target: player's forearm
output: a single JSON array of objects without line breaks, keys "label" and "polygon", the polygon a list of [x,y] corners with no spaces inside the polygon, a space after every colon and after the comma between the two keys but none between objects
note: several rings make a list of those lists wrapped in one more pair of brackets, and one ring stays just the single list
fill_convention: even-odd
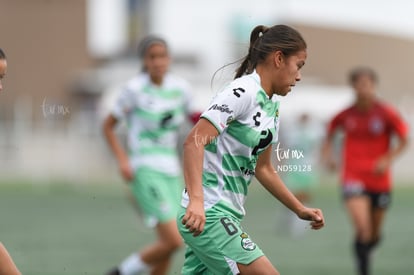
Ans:
[{"label": "player's forearm", "polygon": [[186,140],[183,147],[184,176],[186,190],[190,199],[190,201],[193,200],[203,201],[202,175],[202,171],[204,152],[204,145],[196,142],[195,138],[189,135]]},{"label": "player's forearm", "polygon": [[328,162],[332,157],[332,139],[331,137],[327,137],[324,141],[322,145],[321,152],[321,157],[324,162]]},{"label": "player's forearm", "polygon": [[408,139],[406,138],[400,138],[398,144],[387,153],[387,157],[388,156],[390,160],[393,160],[403,152],[406,148],[408,144]]},{"label": "player's forearm", "polygon": [[297,214],[304,209],[303,205],[290,191],[285,185],[279,176],[271,165],[267,167],[263,167],[256,170],[256,177],[258,180],[271,194],[288,208]]},{"label": "player's forearm", "polygon": [[113,125],[105,121],[103,131],[104,131],[104,135],[109,146],[111,150],[115,156],[118,161],[119,162],[126,161],[128,160],[128,156],[127,154],[120,143],[113,129]]}]

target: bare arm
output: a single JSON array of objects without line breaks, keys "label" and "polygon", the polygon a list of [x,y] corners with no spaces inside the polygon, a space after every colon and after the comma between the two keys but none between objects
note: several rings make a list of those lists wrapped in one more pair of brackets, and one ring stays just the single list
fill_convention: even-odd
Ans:
[{"label": "bare arm", "polygon": [[115,127],[118,121],[113,115],[109,115],[105,120],[103,125],[103,129],[104,135],[108,143],[110,148],[114,154],[119,164],[122,176],[125,180],[130,181],[133,179],[133,172],[130,166],[128,156],[121,144],[114,131],[114,127]]},{"label": "bare arm", "polygon": [[398,144],[395,146],[390,148],[390,150],[383,156],[378,160],[375,168],[375,172],[380,174],[385,172],[395,159],[398,156],[405,150],[408,144],[408,138],[406,137],[399,137]]},{"label": "bare arm", "polygon": [[387,154],[388,157],[392,160],[393,160],[403,152],[406,148],[408,144],[408,138],[406,137],[400,137],[398,143],[395,147],[390,149],[390,150]]},{"label": "bare arm", "polygon": [[189,204],[182,222],[192,232],[194,232],[194,236],[198,235],[203,231],[205,222],[204,204],[204,200],[202,182],[202,175],[204,152],[204,146],[212,141],[219,134],[216,128],[206,119],[200,119],[188,135],[184,143],[183,155],[184,161],[184,175],[186,190],[188,192],[189,200]]},{"label": "bare arm", "polygon": [[311,223],[312,229],[321,229],[324,225],[324,220],[323,215],[321,210],[306,207],[290,192],[274,169],[271,160],[271,156],[272,148],[270,145],[259,157],[257,164],[255,173],[256,177],[261,184],[277,199],[284,204],[284,205],[295,213],[296,213],[299,218],[312,221]]},{"label": "bare arm", "polygon": [[333,157],[333,151],[332,153],[333,143],[333,136],[329,134],[328,134],[323,143],[321,149],[321,162],[326,165],[328,169],[332,171],[336,170],[337,166],[337,165]]}]

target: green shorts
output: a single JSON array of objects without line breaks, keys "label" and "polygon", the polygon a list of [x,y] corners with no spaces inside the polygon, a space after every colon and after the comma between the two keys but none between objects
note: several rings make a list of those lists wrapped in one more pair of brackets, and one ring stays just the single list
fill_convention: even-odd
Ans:
[{"label": "green shorts", "polygon": [[150,227],[154,227],[159,223],[164,223],[176,219],[177,212],[180,206],[181,193],[183,188],[182,180],[181,176],[172,176],[146,167],[144,168],[138,168],[135,172],[135,178],[131,185],[133,195],[138,205],[140,212],[144,216],[145,224]]},{"label": "green shorts", "polygon": [[228,275],[240,273],[236,263],[249,264],[265,254],[260,249],[241,228],[239,221],[223,213],[219,213],[213,210],[206,210],[206,222],[203,233],[196,237],[180,222],[185,214],[186,209],[182,207],[178,214],[177,221],[178,228],[186,244],[185,261],[182,270],[182,274],[213,274]]}]

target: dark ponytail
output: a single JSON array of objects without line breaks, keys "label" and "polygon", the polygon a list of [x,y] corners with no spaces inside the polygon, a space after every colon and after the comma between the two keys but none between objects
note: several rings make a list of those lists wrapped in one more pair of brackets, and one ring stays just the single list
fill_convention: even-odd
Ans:
[{"label": "dark ponytail", "polygon": [[250,38],[250,43],[248,53],[244,59],[243,60],[240,66],[237,70],[236,73],[235,78],[240,78],[243,74],[252,72],[255,66],[251,63],[252,58],[253,50],[257,41],[268,29],[268,28],[262,25],[259,25],[254,28],[251,33]]},{"label": "dark ponytail", "polygon": [[276,51],[280,51],[287,57],[300,51],[306,49],[307,45],[300,33],[291,27],[284,25],[276,25],[269,28],[260,24],[252,30],[250,37],[250,44],[248,52],[239,67],[236,71],[235,78],[238,78],[245,74],[252,73],[256,66],[264,61],[269,54]]}]

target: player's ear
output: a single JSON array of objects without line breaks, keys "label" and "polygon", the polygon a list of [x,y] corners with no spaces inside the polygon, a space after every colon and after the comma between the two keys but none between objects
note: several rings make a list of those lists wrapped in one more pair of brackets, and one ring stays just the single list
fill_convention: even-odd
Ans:
[{"label": "player's ear", "polygon": [[280,67],[284,61],[284,56],[282,52],[278,50],[279,51],[276,51],[272,54],[273,62],[276,68],[280,68]]}]

